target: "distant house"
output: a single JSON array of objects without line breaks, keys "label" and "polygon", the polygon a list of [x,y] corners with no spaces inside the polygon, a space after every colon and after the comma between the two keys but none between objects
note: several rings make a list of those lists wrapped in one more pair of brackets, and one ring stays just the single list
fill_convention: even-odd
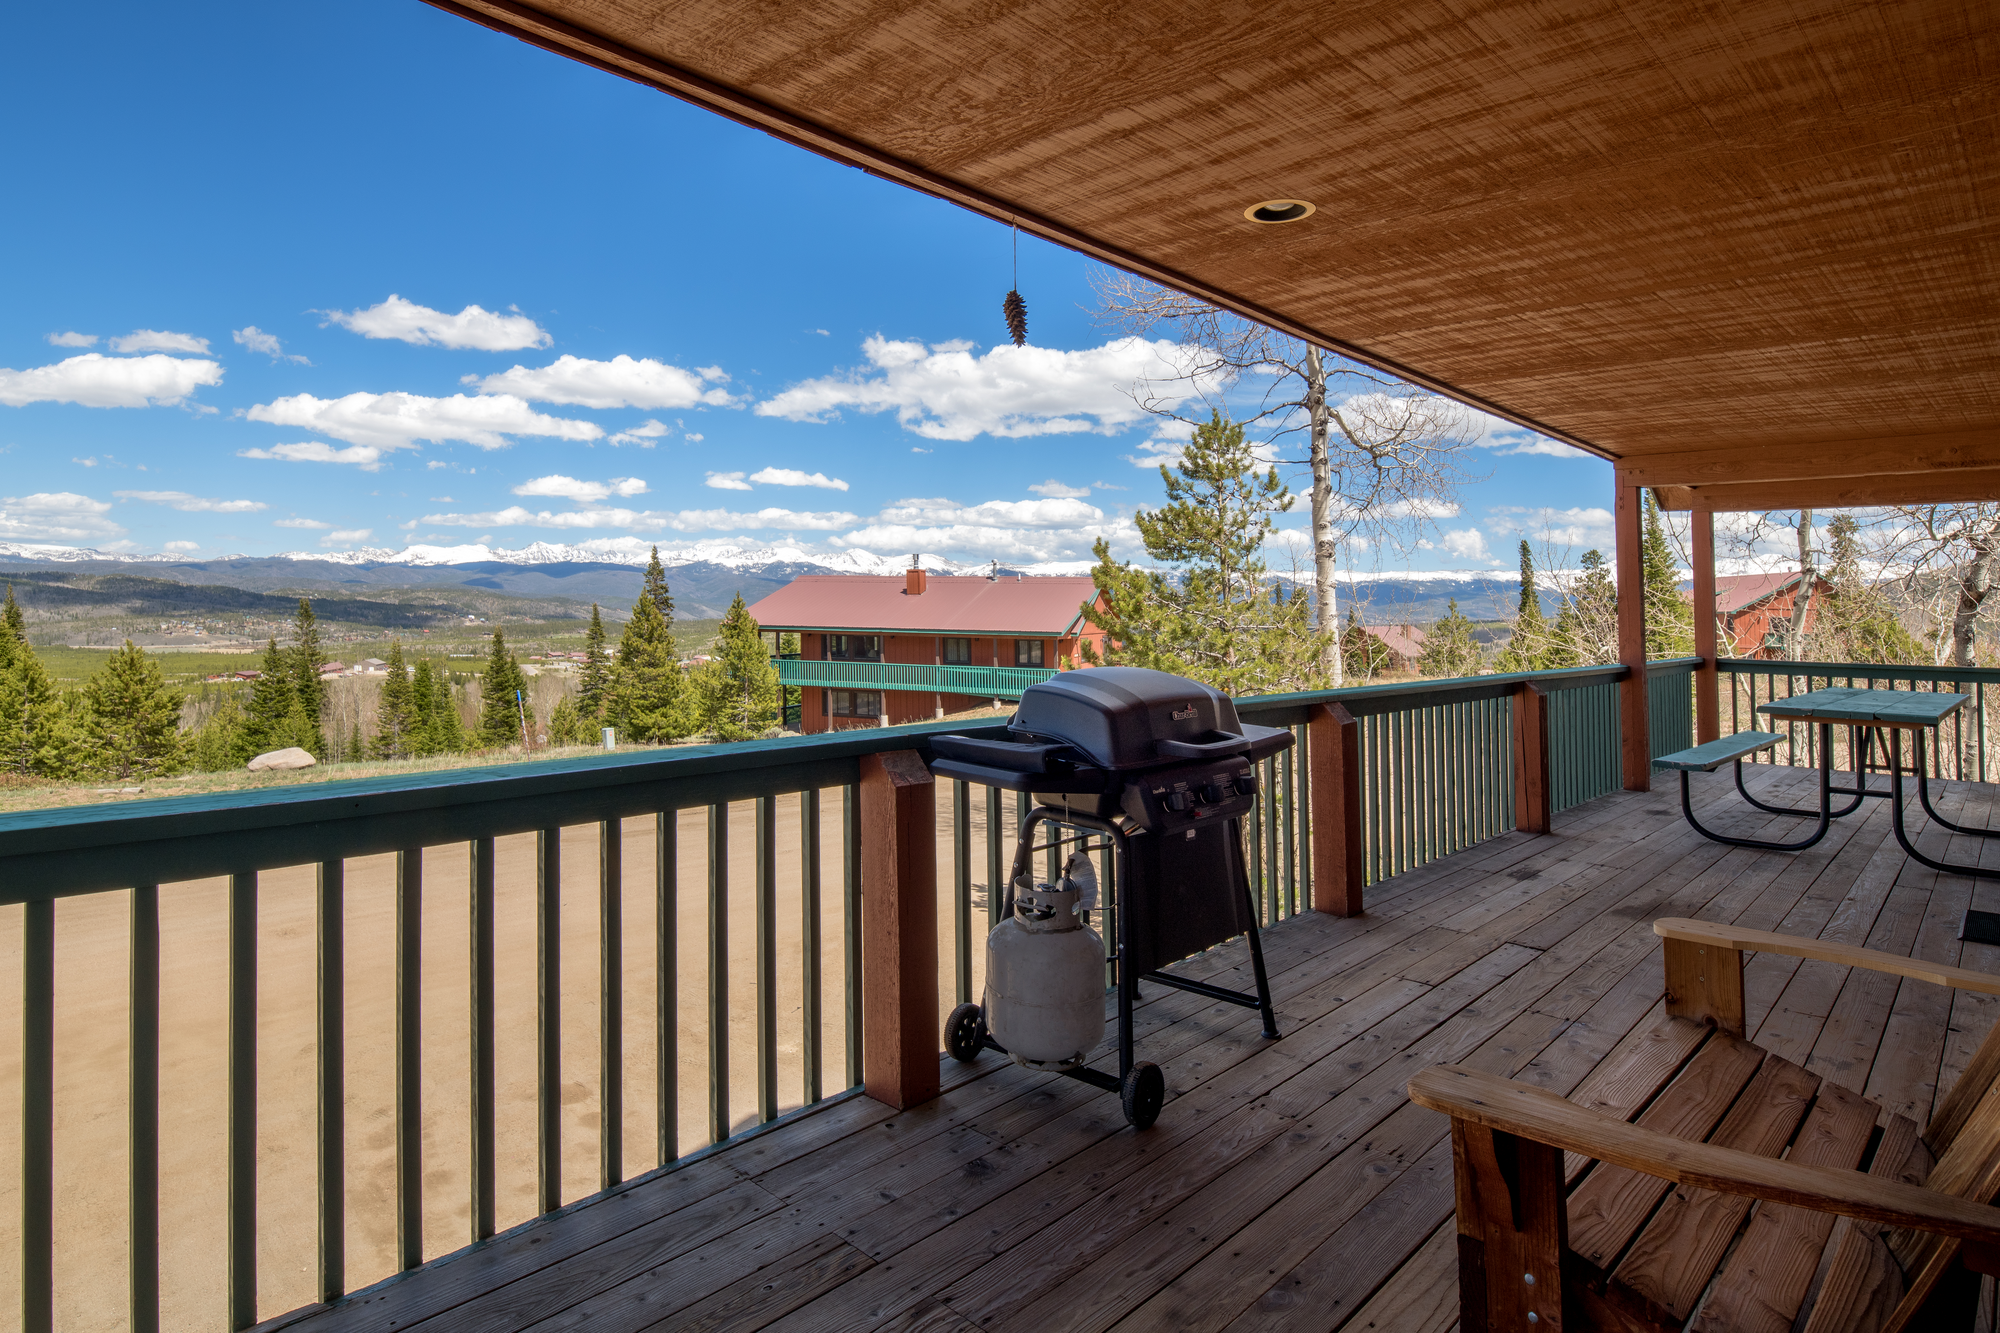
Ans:
[{"label": "distant house", "polygon": [[319,675],[324,676],[344,674],[348,669],[344,663],[336,661],[322,664],[319,669]]},{"label": "distant house", "polygon": [[[1027,668],[1046,673],[1082,665],[1082,648],[1103,651],[1103,634],[1080,609],[1099,598],[1091,577],[937,576],[913,568],[901,576],[803,575],[748,608],[763,630],[800,635],[802,661],[851,664],[852,671],[825,670],[853,678],[838,687],[801,687],[800,727],[806,733],[914,722],[989,705],[998,694],[947,692],[936,687],[970,675],[947,668]],[[868,688],[875,679],[885,684],[909,678],[916,687]],[[931,671],[893,672],[897,664]]]},{"label": "distant house", "polygon": [[1363,633],[1375,640],[1389,653],[1390,659],[1383,669],[1392,672],[1414,672],[1423,651],[1427,636],[1422,628],[1413,624],[1362,625]]},{"label": "distant house", "polygon": [[[1785,638],[1802,583],[1799,572],[1717,577],[1716,610],[1720,638],[1727,655],[1742,658],[1780,658],[1788,655]],[[1822,577],[1815,575],[1814,593],[1807,607],[1803,629],[1812,630],[1823,598],[1831,593],[1831,585]]]}]

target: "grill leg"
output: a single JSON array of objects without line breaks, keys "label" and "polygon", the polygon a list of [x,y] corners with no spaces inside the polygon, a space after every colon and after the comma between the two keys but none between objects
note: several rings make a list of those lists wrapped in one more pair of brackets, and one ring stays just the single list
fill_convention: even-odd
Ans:
[{"label": "grill leg", "polygon": [[1263,1035],[1269,1039],[1278,1039],[1279,1034],[1275,1020],[1261,944],[1260,932],[1256,920],[1255,904],[1251,899],[1246,879],[1245,899],[1250,911],[1248,938],[1255,984],[1263,1026]]}]

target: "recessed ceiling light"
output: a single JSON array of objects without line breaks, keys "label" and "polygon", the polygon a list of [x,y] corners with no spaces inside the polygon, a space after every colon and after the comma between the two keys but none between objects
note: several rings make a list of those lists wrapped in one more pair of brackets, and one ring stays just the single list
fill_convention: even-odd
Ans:
[{"label": "recessed ceiling light", "polygon": [[1248,220],[1263,224],[1277,224],[1301,220],[1316,212],[1316,206],[1307,201],[1292,199],[1274,199],[1259,202],[1244,210],[1244,215]]}]

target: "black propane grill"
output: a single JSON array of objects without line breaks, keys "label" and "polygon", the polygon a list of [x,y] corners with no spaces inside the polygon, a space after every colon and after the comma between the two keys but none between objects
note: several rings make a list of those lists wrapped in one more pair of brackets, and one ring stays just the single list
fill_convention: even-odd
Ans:
[{"label": "black propane grill", "polygon": [[[1165,1094],[1158,1067],[1134,1062],[1132,1018],[1140,978],[1260,1011],[1266,1038],[1278,1037],[1244,857],[1240,819],[1254,809],[1258,791],[1257,763],[1294,743],[1290,730],[1242,724],[1230,697],[1192,680],[1145,668],[1107,667],[1066,672],[1025,690],[1005,741],[945,735],[932,738],[934,773],[1034,795],[1038,802],[1020,831],[1000,920],[1012,914],[1016,887],[1032,890],[1033,852],[1065,845],[1059,828],[1083,829],[1080,842],[1098,834],[1116,850],[1116,872],[1105,901],[1115,923],[1113,964],[1118,996],[1119,1075],[1115,1078],[1085,1066],[1060,1072],[1122,1095],[1127,1119],[1138,1129],[1152,1124]],[[1159,971],[1174,961],[1247,933],[1256,992],[1239,992]],[[988,1034],[979,1005],[961,1005],[947,1022],[946,1047],[957,1059],[972,1060],[981,1049],[1005,1050]],[[1037,849],[1036,830],[1050,825],[1052,842]]]}]

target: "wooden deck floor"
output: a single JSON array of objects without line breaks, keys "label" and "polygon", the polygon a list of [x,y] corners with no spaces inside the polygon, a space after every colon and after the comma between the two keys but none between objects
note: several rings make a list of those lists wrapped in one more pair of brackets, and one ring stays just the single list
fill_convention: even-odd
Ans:
[{"label": "wooden deck floor", "polygon": [[[1840,822],[1821,846],[1794,856],[1725,848],[1691,833],[1666,785],[1657,793],[1611,795],[1560,817],[1554,836],[1508,835],[1379,886],[1361,919],[1304,916],[1266,933],[1283,1038],[1264,1042],[1252,1014],[1155,986],[1139,1018],[1141,1056],[1164,1066],[1172,1097],[1152,1131],[1127,1130],[1112,1096],[985,1057],[935,1102],[902,1115],[855,1097],[728,1149],[286,1324],[296,1330],[864,1330],[959,1333],[975,1330],[1445,1330],[1457,1323],[1448,1121],[1405,1101],[1406,1079],[1430,1063],[1451,1060],[1577,1094],[1612,1052],[1658,1021],[1661,972],[1653,918],[1678,914],[1821,937],[1995,970],[2000,950],[1955,940],[1973,882],[1912,866],[1891,837],[1886,801]],[[1992,999],[1766,954],[1745,967],[1751,1038],[1760,1045],[1923,1122],[1995,1017]],[[1792,830],[1736,800],[1726,772],[1697,779],[1698,798],[1727,831]],[[1947,817],[1984,828],[1995,788],[1953,783],[1939,798]],[[2000,841],[1924,834],[1924,851],[2000,866]],[[1752,784],[1768,799],[1810,799],[1810,772],[1760,769]],[[1239,944],[1191,961],[1184,970],[1247,985]],[[1980,886],[1978,906],[2000,909],[2000,886]]]}]

